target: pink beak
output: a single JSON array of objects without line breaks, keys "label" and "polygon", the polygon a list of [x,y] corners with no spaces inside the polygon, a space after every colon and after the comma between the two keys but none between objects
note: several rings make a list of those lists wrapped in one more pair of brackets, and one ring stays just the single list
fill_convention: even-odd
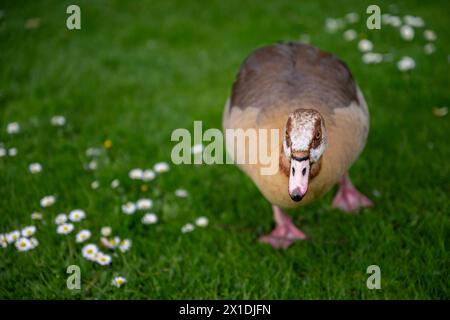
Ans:
[{"label": "pink beak", "polygon": [[304,158],[299,158],[301,159],[293,158],[291,160],[290,172],[288,190],[290,196],[293,200],[297,202],[301,200],[305,195],[308,189],[309,176],[310,168],[310,164],[309,157]]}]

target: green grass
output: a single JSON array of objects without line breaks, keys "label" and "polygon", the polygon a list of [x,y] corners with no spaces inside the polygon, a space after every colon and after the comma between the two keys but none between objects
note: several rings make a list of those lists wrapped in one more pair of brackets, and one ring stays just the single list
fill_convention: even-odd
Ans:
[{"label": "green grass", "polygon": [[[0,139],[6,147],[16,146],[19,152],[17,156],[0,158],[0,234],[32,224],[30,213],[39,210],[44,213],[44,221],[36,223],[39,246],[34,250],[19,254],[15,248],[0,249],[0,298],[75,299],[247,298],[256,299],[413,299],[450,298],[449,275],[449,118],[436,118],[431,107],[449,105],[449,1],[400,1],[395,9],[380,1],[381,11],[398,10],[399,15],[420,15],[437,34],[436,51],[432,56],[424,56],[422,48],[425,42],[419,32],[411,43],[401,40],[396,29],[387,26],[378,31],[366,30],[362,19],[354,28],[374,42],[376,51],[412,56],[418,65],[412,72],[400,73],[394,63],[364,65],[354,42],[343,41],[341,33],[330,34],[323,31],[326,16],[341,17],[352,10],[363,16],[370,1],[271,1],[264,5],[259,1],[218,1],[78,1],[82,12],[82,31],[68,31],[65,26],[67,1],[2,1],[0,8],[5,13],[0,23]],[[375,200],[377,206],[358,215],[345,214],[331,207],[332,193],[310,206],[290,211],[295,221],[311,238],[284,251],[277,251],[256,241],[258,236],[273,227],[270,205],[251,182],[235,166],[171,166],[171,171],[149,183],[149,191],[144,193],[126,176],[133,167],[150,167],[157,161],[170,161],[172,129],[183,127],[193,129],[193,120],[202,120],[204,128],[221,127],[222,109],[241,61],[256,47],[278,41],[299,39],[301,34],[309,34],[314,45],[336,54],[348,63],[364,93],[371,112],[371,128],[366,149],[350,171],[355,185]],[[75,226],[90,229],[97,243],[101,226],[110,225],[117,236],[134,240],[131,251],[113,256],[113,264],[105,268],[84,260],[72,234],[68,236],[57,235],[53,221],[55,214],[82,207],[87,213],[87,219]],[[128,217],[120,212],[120,204],[140,197],[152,197],[160,220],[159,224],[146,227],[140,223],[140,213]],[[88,161],[84,151],[89,147],[101,145],[105,139],[113,140],[113,147],[102,156],[97,172],[86,172],[82,166]],[[66,289],[66,267],[73,264],[79,265],[82,273],[82,290],[75,292]],[[382,290],[368,290],[366,268],[373,264],[381,266]],[[210,226],[181,235],[180,227],[200,215],[209,216]],[[69,122],[64,128],[51,127],[48,120],[55,114],[64,114]],[[47,194],[56,194],[57,202],[52,208],[40,209],[39,200]],[[5,132],[6,123],[19,120],[23,131],[14,137]],[[114,275],[125,275],[129,284],[119,289],[110,286]],[[28,164],[36,161],[43,164],[44,171],[36,176],[27,171]],[[24,28],[25,20],[41,17],[41,26],[33,30]],[[172,191],[182,186],[191,193],[188,199],[175,198]],[[108,183],[115,178],[121,179],[122,191],[111,190]],[[91,191],[90,183],[99,179],[101,188]],[[373,190],[379,190],[381,197],[373,197]]]}]

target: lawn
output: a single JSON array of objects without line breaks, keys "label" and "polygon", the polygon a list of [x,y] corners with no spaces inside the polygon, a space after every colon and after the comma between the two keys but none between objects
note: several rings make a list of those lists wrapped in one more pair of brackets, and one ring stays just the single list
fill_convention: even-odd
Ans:
[{"label": "lawn", "polygon": [[[448,106],[450,84],[449,1],[400,1],[394,6],[379,1],[382,12],[423,17],[426,28],[417,28],[413,41],[403,41],[397,28],[383,24],[380,31],[365,28],[366,9],[373,1],[252,1],[76,1],[81,9],[81,30],[66,29],[66,9],[73,1],[5,1],[0,3],[0,138],[3,149],[17,148],[17,156],[0,156],[0,234],[35,224],[38,247],[21,253],[12,244],[0,251],[0,299],[10,299],[320,299],[449,299],[450,173],[449,116],[436,117],[432,108]],[[377,206],[354,215],[331,208],[334,190],[310,206],[290,211],[294,220],[311,238],[280,252],[257,242],[258,236],[274,227],[269,203],[261,196],[254,184],[233,165],[175,165],[170,162],[172,130],[179,128],[193,129],[194,120],[203,120],[203,128],[221,128],[223,107],[240,63],[255,48],[278,41],[304,39],[308,35],[311,43],[342,58],[349,65],[367,100],[371,116],[371,128],[366,148],[350,172],[356,186],[374,200]],[[85,259],[81,253],[83,245],[75,242],[75,233],[84,228],[92,231],[91,243],[99,244],[101,227],[110,225],[113,235],[133,240],[129,252],[103,249],[113,258],[111,265],[102,266]],[[348,27],[357,30],[358,37],[372,40],[375,52],[390,53],[393,61],[364,65],[356,41],[345,41],[341,35]],[[141,224],[142,211],[129,216],[121,212],[121,204],[141,198],[151,198],[158,223],[150,225]],[[85,210],[87,218],[75,224],[75,231],[65,236],[56,232],[55,216],[76,208]],[[135,181],[127,177],[132,168],[151,168],[159,161],[170,163],[170,170],[149,182]],[[359,13],[360,21],[333,33],[324,31],[326,17],[343,18],[349,12]],[[381,270],[381,290],[369,290],[366,285],[368,265],[378,265]],[[66,267],[77,264],[81,270],[81,290],[68,290]],[[434,54],[424,54],[423,29],[433,29],[437,36]],[[209,225],[183,234],[180,229],[200,216],[208,217]],[[399,72],[396,63],[402,56],[412,56],[417,66],[408,72]],[[85,155],[88,148],[100,148],[96,170],[85,170],[92,157]],[[57,203],[44,209],[39,204],[45,195],[54,195]],[[67,123],[61,127],[52,126],[49,121],[54,115],[63,115]],[[113,287],[110,280],[119,275],[128,279],[122,288]],[[27,168],[32,162],[42,163],[43,171],[32,175]],[[19,122],[21,131],[13,136],[5,128],[12,122]],[[173,192],[182,187],[189,192],[188,198],[177,198]],[[43,220],[31,220],[31,212],[42,212]],[[121,181],[117,189],[109,187],[113,179]],[[99,181],[98,189],[90,188],[93,181]],[[113,142],[110,148],[103,147],[106,140]]]}]

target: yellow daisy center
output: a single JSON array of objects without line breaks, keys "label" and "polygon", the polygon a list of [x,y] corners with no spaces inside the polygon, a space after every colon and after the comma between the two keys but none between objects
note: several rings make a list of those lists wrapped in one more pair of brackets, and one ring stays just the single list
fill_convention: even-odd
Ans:
[{"label": "yellow daisy center", "polygon": [[112,146],[112,141],[109,139],[108,139],[104,141],[104,148],[106,149],[110,149]]}]

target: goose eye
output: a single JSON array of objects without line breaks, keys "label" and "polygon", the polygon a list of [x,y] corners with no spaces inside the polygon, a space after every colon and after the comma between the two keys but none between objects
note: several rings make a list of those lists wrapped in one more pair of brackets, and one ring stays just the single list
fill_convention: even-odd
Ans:
[{"label": "goose eye", "polygon": [[318,131],[315,136],[316,141],[317,140],[321,138],[321,131]]}]

